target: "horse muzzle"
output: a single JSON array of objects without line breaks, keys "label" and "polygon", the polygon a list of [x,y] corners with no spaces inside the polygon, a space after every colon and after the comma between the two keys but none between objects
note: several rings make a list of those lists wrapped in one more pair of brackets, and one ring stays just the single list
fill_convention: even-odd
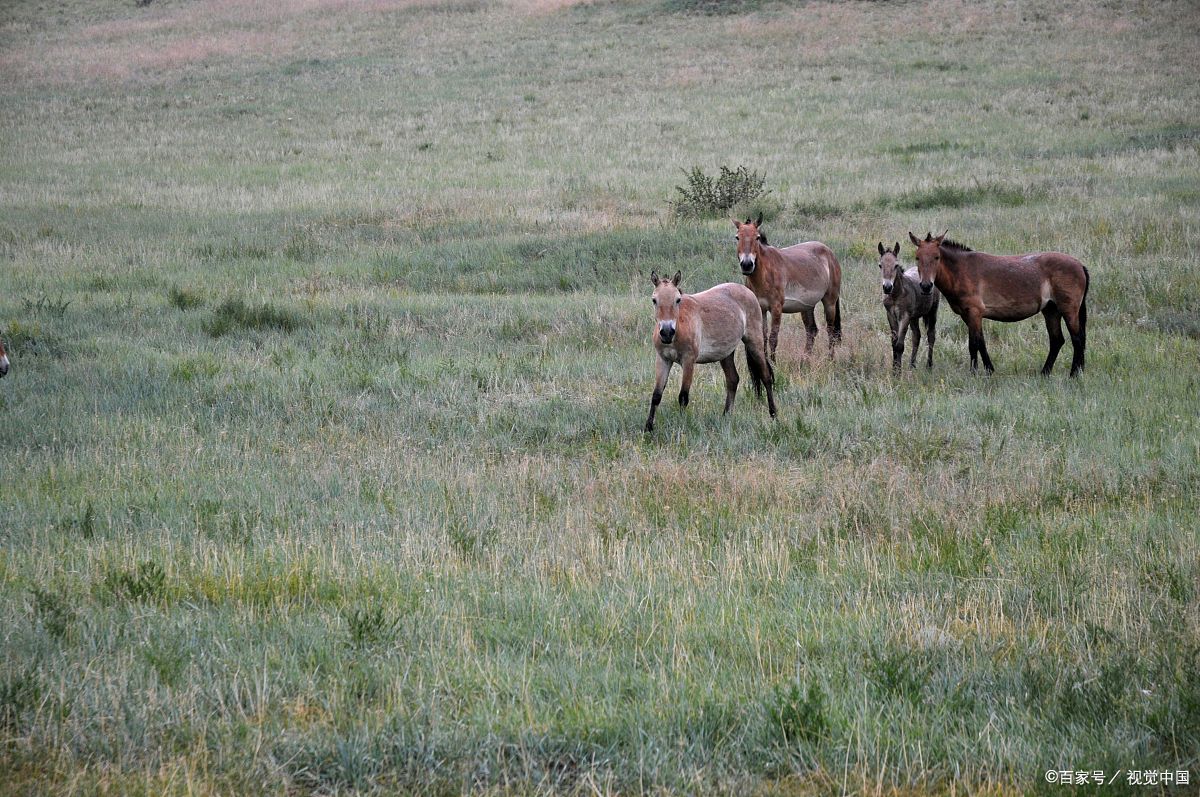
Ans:
[{"label": "horse muzzle", "polygon": [[741,259],[739,263],[742,274],[748,276],[754,273],[756,266],[756,259]]},{"label": "horse muzzle", "polygon": [[2,356],[4,357],[0,357],[0,377],[4,376],[8,373],[10,365],[9,360],[7,356]]},{"label": "horse muzzle", "polygon": [[668,344],[672,343],[676,332],[674,324],[668,326],[664,325],[659,327],[659,338],[663,344]]},{"label": "horse muzzle", "polygon": [[894,286],[890,283],[882,283],[882,290],[885,295],[891,294]]},{"label": "horse muzzle", "polygon": [[923,294],[928,295],[932,292],[933,286],[933,282],[921,282],[920,286]]}]

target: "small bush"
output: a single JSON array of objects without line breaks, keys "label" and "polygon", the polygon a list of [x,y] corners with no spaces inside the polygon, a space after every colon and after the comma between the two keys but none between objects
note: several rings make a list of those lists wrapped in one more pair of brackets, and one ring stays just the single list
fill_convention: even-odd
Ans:
[{"label": "small bush", "polygon": [[714,178],[704,173],[699,166],[685,172],[687,186],[676,186],[678,200],[670,203],[675,215],[686,218],[698,218],[725,215],[735,206],[749,203],[769,192],[764,189],[765,177],[756,172],[751,172],[744,166],[738,166],[736,170],[731,170],[726,166],[721,166],[719,175]]},{"label": "small bush", "polygon": [[206,332],[213,337],[219,337],[239,329],[254,330],[279,330],[285,332],[291,332],[303,325],[303,319],[293,311],[279,308],[265,302],[260,305],[252,306],[240,298],[231,298],[222,303],[215,311],[213,317],[205,326]]}]

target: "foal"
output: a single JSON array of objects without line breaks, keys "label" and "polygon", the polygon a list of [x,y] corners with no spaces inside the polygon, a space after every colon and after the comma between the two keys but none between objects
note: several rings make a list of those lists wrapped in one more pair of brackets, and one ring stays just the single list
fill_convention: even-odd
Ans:
[{"label": "foal", "polygon": [[1060,321],[1065,320],[1074,347],[1070,374],[1073,378],[1084,368],[1087,317],[1086,298],[1090,282],[1089,272],[1078,259],[1062,253],[1044,252],[1013,256],[1000,256],[977,252],[945,238],[945,234],[935,237],[928,233],[922,242],[909,231],[909,238],[916,247],[921,290],[928,295],[935,285],[945,297],[950,307],[968,325],[971,368],[976,369],[978,356],[982,357],[984,367],[990,374],[994,369],[983,338],[982,323],[984,318],[1010,322],[1024,320],[1039,312],[1043,314],[1049,338],[1049,352],[1041,373],[1049,376],[1064,340]]},{"label": "foal", "polygon": [[756,295],[761,309],[764,340],[767,339],[767,313],[772,314],[769,341],[770,359],[774,362],[782,313],[801,313],[807,332],[805,354],[810,354],[818,331],[814,314],[815,305],[823,304],[829,339],[829,354],[833,357],[834,347],[841,337],[840,292],[842,274],[838,260],[830,248],[821,242],[811,241],[780,249],[769,245],[761,229],[762,217],[761,213],[756,221],[733,222],[738,231],[736,236],[739,265],[746,284]]},{"label": "foal", "polygon": [[684,369],[679,400],[680,407],[687,407],[695,363],[720,362],[725,375],[726,389],[725,414],[729,412],[734,402],[739,380],[733,356],[739,340],[745,345],[747,361],[755,391],[760,396],[765,385],[770,416],[776,417],[776,407],[773,395],[773,371],[766,357],[765,346],[758,320],[758,302],[753,293],[743,285],[724,283],[697,294],[685,296],[679,289],[682,273],[678,271],[671,280],[661,279],[655,271],[651,277],[654,287],[652,301],[656,309],[656,328],[652,339],[657,356],[655,386],[645,427],[645,433],[653,430],[655,416],[673,364],[680,363]]},{"label": "foal", "polygon": [[920,290],[918,269],[914,267],[905,271],[899,261],[900,242],[896,242],[893,250],[886,249],[880,241],[877,246],[881,257],[880,264],[883,302],[891,329],[894,370],[900,371],[906,333],[910,326],[913,340],[910,366],[915,367],[920,345],[920,321],[924,319],[928,351],[927,368],[932,368],[934,342],[936,337],[936,322],[940,293],[934,288],[928,295]]}]

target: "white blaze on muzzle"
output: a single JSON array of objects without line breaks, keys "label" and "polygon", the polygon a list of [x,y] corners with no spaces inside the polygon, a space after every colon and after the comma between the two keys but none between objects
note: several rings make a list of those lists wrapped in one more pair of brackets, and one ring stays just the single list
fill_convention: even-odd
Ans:
[{"label": "white blaze on muzzle", "polygon": [[751,253],[750,254],[740,255],[739,260],[740,266],[744,269],[748,269],[753,270],[756,264],[756,258],[755,254]]},{"label": "white blaze on muzzle", "polygon": [[676,329],[676,321],[663,321],[659,323],[660,337],[669,338],[674,336]]}]

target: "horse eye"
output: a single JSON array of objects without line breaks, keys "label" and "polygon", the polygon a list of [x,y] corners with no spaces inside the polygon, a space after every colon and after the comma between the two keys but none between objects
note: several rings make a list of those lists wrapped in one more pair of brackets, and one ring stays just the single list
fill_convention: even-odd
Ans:
[{"label": "horse eye", "polygon": [[677,305],[681,303],[681,297],[677,297],[675,301],[675,305],[676,303]]},{"label": "horse eye", "polygon": [[657,304],[657,300],[656,298],[652,298],[652,302],[655,306]]}]

